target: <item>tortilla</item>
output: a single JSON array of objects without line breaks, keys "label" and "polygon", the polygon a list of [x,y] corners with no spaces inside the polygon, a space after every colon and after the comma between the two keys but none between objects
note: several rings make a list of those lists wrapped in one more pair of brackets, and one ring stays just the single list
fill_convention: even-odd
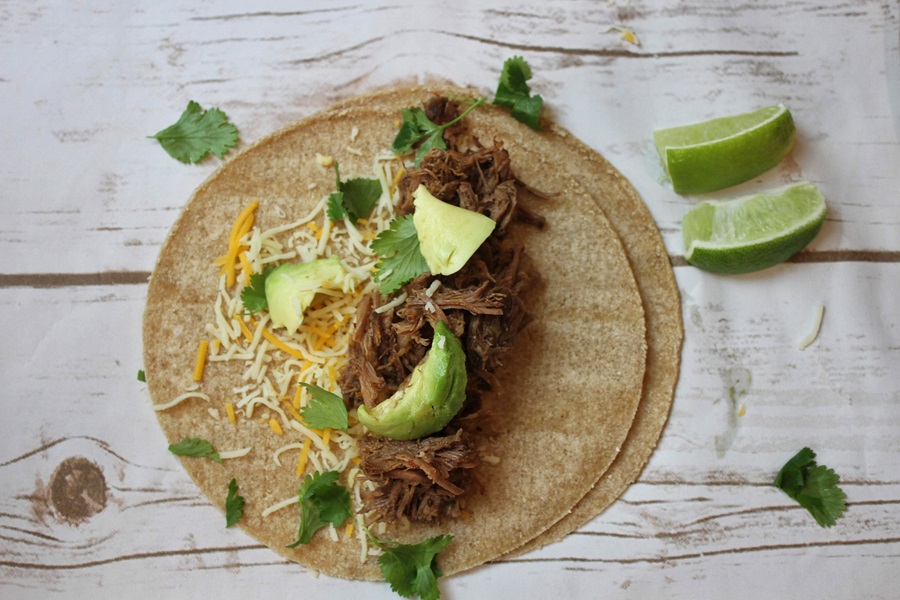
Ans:
[{"label": "tortilla", "polygon": [[[641,400],[631,428],[618,456],[598,482],[572,510],[547,530],[511,553],[519,555],[560,540],[597,516],[612,504],[639,476],[654,450],[668,419],[679,374],[681,345],[683,341],[683,326],[679,291],[663,241],[648,208],[634,188],[605,158],[558,125],[551,123],[539,137],[529,135],[527,130],[515,129],[528,137],[512,139],[501,118],[496,123],[498,137],[515,143],[509,145],[511,149],[523,149],[512,154],[519,173],[542,172],[540,165],[546,156],[553,156],[565,169],[571,185],[592,196],[620,238],[631,265],[644,304],[647,338],[647,361]],[[405,90],[383,90],[378,96],[405,94]]]},{"label": "tortilla", "polygon": [[[379,537],[409,544],[444,532],[456,538],[438,559],[445,575],[481,564],[518,547],[562,518],[589,490],[609,466],[625,440],[641,398],[646,359],[645,318],[641,296],[623,246],[590,192],[575,185],[565,166],[552,152],[519,165],[520,149],[536,147],[547,134],[535,132],[512,120],[505,111],[486,105],[468,117],[472,131],[482,140],[503,139],[512,157],[514,171],[529,185],[555,195],[532,206],[549,221],[545,231],[515,226],[510,235],[520,237],[543,280],[531,305],[537,317],[517,340],[499,374],[499,391],[486,401],[494,413],[498,435],[489,442],[489,452],[500,460],[478,467],[485,493],[471,497],[470,517],[436,526],[392,524]],[[277,207],[296,219],[334,188],[333,172],[316,163],[316,152],[335,156],[345,176],[369,176],[373,154],[390,146],[402,107],[421,105],[430,92],[423,87],[376,94],[327,110],[270,136],[231,159],[197,190],[169,235],[151,279],[144,319],[145,372],[153,404],[165,403],[189,388],[197,346],[211,317],[219,278],[212,261],[224,252],[233,219],[250,200],[260,200],[257,222],[262,229],[285,222]],[[218,464],[206,459],[182,458],[185,469],[216,507],[223,508],[228,482],[234,477],[246,502],[241,527],[280,554],[316,570],[340,577],[381,579],[375,559],[359,563],[359,546],[353,538],[334,542],[322,531],[306,546],[287,548],[296,538],[300,509],[294,505],[262,518],[261,510],[296,494],[299,482],[289,458],[281,468],[272,461],[273,452],[286,443],[265,424],[247,418],[236,425],[208,414],[211,407],[221,411],[232,389],[240,385],[242,367],[226,363],[209,363],[200,388],[212,402],[193,399],[156,414],[171,444],[191,436],[210,440],[218,450],[253,447],[248,456]],[[359,129],[359,137],[350,142],[352,128]]]}]

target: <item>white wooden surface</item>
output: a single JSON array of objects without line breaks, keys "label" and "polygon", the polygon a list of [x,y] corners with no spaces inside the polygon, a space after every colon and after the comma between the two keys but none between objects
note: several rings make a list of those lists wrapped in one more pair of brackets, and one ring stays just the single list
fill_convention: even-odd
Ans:
[{"label": "white wooden surface", "polygon": [[[175,120],[189,99],[227,111],[246,143],[341,98],[395,81],[439,76],[492,91],[503,59],[523,54],[535,70],[534,86],[557,120],[610,159],[638,188],[660,225],[682,291],[686,333],[681,378],[666,433],[639,481],[603,515],[559,544],[441,581],[443,597],[897,598],[898,583],[900,470],[900,12],[895,1],[783,0],[755,3],[718,0],[517,2],[497,0],[427,7],[408,0],[392,3],[200,2],[71,3],[38,1],[0,3],[0,315],[3,425],[0,434],[0,598],[91,597],[221,597],[332,596],[394,597],[386,585],[319,578],[280,558],[238,530],[222,528],[221,515],[201,497],[166,447],[137,372],[141,365],[140,323],[147,278],[166,233],[191,193],[220,163],[216,158],[188,167],[169,158],[148,136]],[[683,264],[679,220],[695,199],[677,196],[661,179],[648,137],[653,129],[779,102],[790,106],[798,126],[798,145],[781,167],[731,192],[742,192],[785,180],[808,178],[823,190],[831,212],[821,234],[801,257],[765,272],[739,277],[716,277]],[[841,475],[850,506],[836,526],[826,530],[769,483],[781,464],[806,444]],[[78,526],[61,521],[46,502],[47,486],[59,463],[77,455],[99,465],[108,487],[106,508]],[[802,353],[796,343],[808,329],[816,302],[827,306],[819,340]],[[606,29],[614,24],[633,28],[641,46],[628,45]],[[734,385],[747,414],[736,418],[728,393]]]}]

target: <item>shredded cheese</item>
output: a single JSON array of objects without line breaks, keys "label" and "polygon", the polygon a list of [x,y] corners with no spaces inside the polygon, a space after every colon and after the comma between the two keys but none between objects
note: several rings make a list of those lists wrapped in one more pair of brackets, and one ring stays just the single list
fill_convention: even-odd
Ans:
[{"label": "shredded cheese", "polygon": [[252,449],[252,447],[247,447],[247,448],[231,450],[229,451],[219,451],[218,454],[220,458],[224,460],[229,459],[233,459],[240,458],[247,455]]},{"label": "shredded cheese", "polygon": [[[257,199],[244,206],[230,228],[226,251],[213,262],[219,270],[218,290],[194,365],[194,380],[201,382],[206,361],[237,364],[242,370],[242,381],[221,398],[221,404],[209,408],[210,414],[220,415],[220,407],[231,424],[239,428],[255,421],[285,441],[271,456],[278,467],[284,467],[280,457],[286,451],[299,450],[295,473],[299,478],[309,471],[338,470],[346,483],[357,509],[361,506],[359,466],[356,438],[362,427],[351,414],[349,431],[310,428],[300,411],[309,401],[307,390],[298,383],[308,383],[338,393],[338,374],[346,362],[354,319],[364,296],[378,287],[371,277],[378,260],[368,243],[387,227],[394,216],[398,182],[403,172],[402,163],[388,152],[375,158],[373,169],[383,191],[370,215],[353,223],[346,219],[332,223],[326,216],[328,198],[326,194],[306,216],[265,230],[256,225]],[[273,328],[267,312],[248,317],[241,300],[241,291],[250,284],[250,276],[288,261],[308,261],[338,255],[347,274],[336,288],[322,290],[304,312],[304,325],[291,335],[284,329]],[[333,540],[353,538],[361,545],[361,561],[371,554],[359,515],[343,531],[343,537],[332,526],[330,534]],[[167,403],[153,407],[163,411],[193,397],[214,403],[202,390],[202,382],[196,391],[189,391]],[[263,516],[297,502],[296,496],[264,509]],[[219,452],[224,459],[245,456],[251,448]],[[403,296],[380,308],[379,313],[403,303]],[[316,159],[325,167],[334,159],[319,154]],[[275,213],[286,219],[285,211],[275,205]]]},{"label": "shredded cheese", "polygon": [[824,313],[824,304],[819,303],[814,306],[814,316],[813,325],[810,331],[799,341],[798,346],[799,350],[804,350],[809,346],[817,339],[823,319]]},{"label": "shredded cheese", "polygon": [[193,380],[198,382],[202,380],[207,356],[208,355],[209,341],[205,338],[200,341],[196,358],[194,371],[193,372]]},{"label": "shredded cheese", "polygon": [[208,402],[212,401],[208,395],[198,392],[188,392],[179,396],[167,403],[156,405],[154,405],[154,411],[161,411],[169,409],[177,405],[186,400],[194,398],[202,399]]}]

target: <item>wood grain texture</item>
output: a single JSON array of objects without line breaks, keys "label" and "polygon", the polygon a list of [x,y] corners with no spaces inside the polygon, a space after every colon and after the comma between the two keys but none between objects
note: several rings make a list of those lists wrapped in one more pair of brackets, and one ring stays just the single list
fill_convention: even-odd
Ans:
[{"label": "wood grain texture", "polygon": [[[188,11],[165,3],[97,11],[73,7],[61,11],[37,2],[32,12],[8,8],[2,41],[12,50],[2,75],[6,89],[15,90],[0,132],[18,144],[5,150],[0,168],[9,215],[0,226],[0,250],[17,257],[4,273],[116,271],[152,265],[166,232],[191,191],[219,164],[215,158],[191,168],[174,164],[147,136],[173,122],[189,99],[223,108],[239,126],[244,144],[346,96],[393,81],[437,75],[491,91],[501,62],[515,52],[527,56],[536,74],[533,82],[557,119],[618,166],[648,200],[672,254],[681,254],[679,222],[688,205],[664,184],[649,138],[651,130],[784,101],[793,111],[799,127],[798,147],[780,167],[733,192],[804,177],[820,186],[829,202],[829,220],[810,250],[891,250],[900,218],[894,167],[900,160],[890,101],[882,77],[894,42],[885,35],[897,21],[894,5],[871,0],[848,6],[842,3],[724,4],[715,0],[699,0],[672,8],[661,2],[598,3],[577,1],[549,11],[540,3],[493,3],[454,10],[415,10],[411,4],[367,4],[295,11],[274,3],[249,12],[236,3],[202,4]],[[633,27],[642,45],[629,45],[607,30],[612,23]],[[52,262],[38,258],[58,239],[67,239],[69,252]],[[858,80],[881,83],[881,89],[858,85]],[[98,36],[103,41],[86,46],[83,39]],[[33,72],[59,74],[35,79]]]},{"label": "wood grain texture", "polygon": [[[395,598],[386,585],[322,578],[283,560],[238,530],[224,528],[224,518],[199,493],[169,453],[136,370],[142,368],[139,327],[148,276],[166,234],[193,190],[221,164],[216,158],[191,167],[176,163],[146,136],[172,123],[190,98],[225,110],[240,129],[243,145],[347,96],[393,82],[440,76],[491,92],[503,59],[524,54],[536,72],[532,83],[554,118],[608,158],[637,187],[660,225],[682,294],[686,334],[680,383],[665,434],[641,477],[608,511],[560,543],[441,582],[444,597],[895,598],[898,582],[900,475],[900,316],[900,140],[900,6],[889,0],[736,2],[635,0],[546,2],[499,0],[423,10],[417,2],[317,4],[217,2],[76,5],[37,0],[33,3],[0,2],[0,91],[4,100],[0,154],[0,330],[7,334],[0,356],[5,416],[0,437],[0,598],[129,597],[138,589],[160,597],[261,597],[299,590],[306,596]],[[787,180],[808,178],[824,191],[830,212],[822,232],[807,251],[773,270],[736,277],[709,276],[683,263],[680,220],[696,199],[677,196],[664,182],[648,137],[653,129],[779,102],[789,105],[798,124],[798,146],[777,169],[727,193],[743,193]],[[834,528],[825,529],[769,483],[781,464],[806,444],[841,475],[850,508]],[[102,510],[76,523],[51,502],[49,490],[61,463],[81,456],[102,472],[107,492]],[[825,317],[817,341],[801,352],[796,343],[809,330],[814,304],[825,304]],[[611,24],[633,28],[641,46],[621,41]]]}]

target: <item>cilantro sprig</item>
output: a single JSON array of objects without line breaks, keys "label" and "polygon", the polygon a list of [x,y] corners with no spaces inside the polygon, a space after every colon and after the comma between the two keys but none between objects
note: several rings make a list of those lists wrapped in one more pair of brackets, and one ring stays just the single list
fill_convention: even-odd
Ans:
[{"label": "cilantro sprig", "polygon": [[355,224],[358,220],[367,216],[375,206],[382,193],[381,183],[377,179],[361,178],[356,178],[341,182],[338,160],[334,160],[334,165],[336,181],[336,191],[330,194],[326,211],[328,218],[332,221],[337,221],[347,217]]},{"label": "cilantro sprig", "polygon": [[838,485],[839,477],[833,470],[823,465],[818,465],[815,460],[816,454],[810,448],[805,447],[786,463],[775,477],[774,485],[794,499],[811,514],[820,526],[829,527],[835,524],[836,520],[846,509],[846,495]]},{"label": "cilantro sprig", "polygon": [[138,370],[137,376],[137,380],[140,382],[146,383],[146,376],[144,370],[140,369],[142,370]]},{"label": "cilantro sprig", "polygon": [[243,515],[243,508],[245,501],[243,497],[237,493],[238,487],[236,479],[232,478],[229,482],[225,505],[226,524],[226,528],[236,524]]},{"label": "cilantro sprig", "polygon": [[301,485],[298,492],[301,508],[301,520],[298,531],[298,540],[286,547],[294,548],[299,545],[308,543],[316,532],[330,523],[337,527],[351,516],[350,499],[349,492],[337,482],[339,475],[338,471],[329,471],[322,473],[314,473],[307,476]]},{"label": "cilantro sprig", "polygon": [[532,76],[531,68],[522,56],[515,56],[506,60],[503,67],[493,103],[510,109],[512,117],[536,130],[540,130],[539,116],[543,101],[540,95],[530,96],[530,86],[526,83]]},{"label": "cilantro sprig", "polygon": [[265,282],[268,276],[275,268],[270,266],[262,272],[250,276],[250,284],[242,290],[241,295],[242,302],[246,310],[251,313],[257,312],[268,308],[267,299],[265,293]]},{"label": "cilantro sprig", "polygon": [[460,121],[477,107],[485,102],[485,98],[476,99],[460,116],[445,124],[439,125],[430,120],[426,115],[423,109],[417,107],[411,108],[405,108],[401,110],[402,120],[401,126],[392,144],[392,151],[398,155],[403,155],[410,151],[417,143],[422,142],[416,153],[415,165],[418,166],[425,154],[433,148],[447,149],[443,137],[444,130]]},{"label": "cilantro sprig", "polygon": [[168,446],[169,451],[175,455],[199,458],[209,458],[215,462],[222,463],[221,459],[210,442],[201,438],[186,438],[179,443]]},{"label": "cilantro sprig", "polygon": [[157,139],[169,155],[184,163],[197,163],[210,153],[220,158],[237,144],[238,131],[235,125],[229,122],[226,114],[218,108],[203,110],[197,102],[189,101],[187,107],[176,123],[148,137]]},{"label": "cilantro sprig", "polygon": [[453,535],[439,535],[425,540],[417,544],[407,545],[375,538],[367,528],[366,532],[371,541],[384,552],[378,559],[382,574],[393,591],[404,597],[418,596],[422,600],[438,600],[440,596],[437,579],[443,575],[436,562],[437,555],[453,540]]},{"label": "cilantro sprig", "polygon": [[347,410],[341,397],[313,384],[303,382],[299,383],[311,393],[311,401],[301,409],[301,415],[309,426],[318,429],[332,428],[347,431],[349,423]]},{"label": "cilantro sprig", "polygon": [[372,242],[371,247],[380,257],[374,277],[375,281],[379,283],[381,292],[385,294],[391,294],[417,276],[429,272],[429,267],[420,249],[420,245],[412,214],[392,219],[388,229],[383,230]]}]

